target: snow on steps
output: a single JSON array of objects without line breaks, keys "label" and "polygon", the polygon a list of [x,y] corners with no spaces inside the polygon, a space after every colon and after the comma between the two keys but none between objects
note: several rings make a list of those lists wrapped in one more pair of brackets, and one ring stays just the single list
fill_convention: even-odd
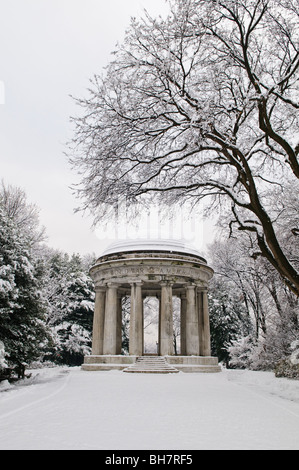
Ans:
[{"label": "snow on steps", "polygon": [[135,363],[124,369],[123,368],[123,372],[136,373],[175,373],[180,372],[176,368],[168,363],[164,357],[160,356],[138,356]]}]

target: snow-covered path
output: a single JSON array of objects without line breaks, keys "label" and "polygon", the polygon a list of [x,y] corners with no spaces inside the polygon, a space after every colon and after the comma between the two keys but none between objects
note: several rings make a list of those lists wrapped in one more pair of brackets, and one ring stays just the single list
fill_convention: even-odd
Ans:
[{"label": "snow-covered path", "polygon": [[273,373],[242,371],[224,371],[214,374],[125,374],[119,371],[101,372],[87,372],[77,368],[68,369],[59,368],[42,370],[24,385],[0,392],[0,449],[66,449],[144,450],[239,449],[293,449],[299,450],[299,381],[275,378]]}]

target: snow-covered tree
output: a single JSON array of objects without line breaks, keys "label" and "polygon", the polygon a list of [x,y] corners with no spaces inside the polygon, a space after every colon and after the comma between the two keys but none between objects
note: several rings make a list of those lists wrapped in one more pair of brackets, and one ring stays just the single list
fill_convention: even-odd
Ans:
[{"label": "snow-covered tree", "polygon": [[88,270],[92,261],[92,255],[87,255],[82,259],[77,255],[69,256],[68,254],[59,252],[41,244],[44,240],[44,231],[39,226],[37,206],[28,203],[25,192],[19,188],[5,185],[3,181],[0,190],[0,340],[3,344],[1,351],[1,368],[17,369],[23,375],[25,365],[37,360],[52,359],[69,364],[76,364],[82,362],[82,357],[90,352],[92,323],[94,304],[94,290],[92,281],[88,274]]},{"label": "snow-covered tree", "polygon": [[39,358],[50,343],[50,338],[45,319],[45,306],[40,288],[40,280],[34,258],[30,250],[30,244],[12,218],[7,215],[0,199],[0,339],[4,345],[6,365],[13,369],[17,369],[19,375],[23,375],[27,364]]},{"label": "snow-covered tree", "polygon": [[[215,271],[215,279],[219,285],[219,292],[223,292],[223,301],[224,309],[230,305],[229,295],[240,300],[242,313],[240,317],[241,322],[238,327],[238,335],[234,339],[232,348],[227,343],[227,352],[230,357],[230,365],[241,364],[245,356],[246,359],[242,366],[258,369],[273,369],[277,362],[289,356],[291,343],[299,337],[299,306],[298,299],[282,282],[276,271],[260,257],[255,258],[250,237],[235,237],[226,240],[222,232],[222,238],[214,242],[210,247],[209,258]],[[219,314],[219,330],[226,329],[225,315]],[[250,317],[253,329],[247,331],[242,328],[242,323],[247,322]],[[245,344],[250,346],[244,355],[243,351]]]},{"label": "snow-covered tree", "polygon": [[0,376],[2,371],[8,367],[5,357],[5,349],[4,344],[1,340],[0,343]]},{"label": "snow-covered tree", "polygon": [[43,280],[44,286],[44,295],[46,296],[48,305],[47,310],[47,322],[51,329],[55,343],[55,352],[51,355],[56,361],[72,365],[81,363],[84,356],[91,352],[91,337],[95,295],[93,283],[88,274],[88,268],[79,255],[72,255],[71,258],[68,254],[49,249],[44,264],[44,268],[45,275]]},{"label": "snow-covered tree", "polygon": [[225,282],[217,276],[211,283],[209,294],[209,307],[211,335],[211,344],[212,354],[219,358],[219,360],[229,366],[230,360],[229,348],[235,341],[252,333],[253,327],[251,320],[247,312],[242,298],[231,283]]},{"label": "snow-covered tree", "polygon": [[26,236],[27,241],[31,248],[38,248],[39,244],[45,240],[46,236],[44,227],[41,227],[39,219],[39,208],[34,204],[28,202],[26,194],[22,188],[6,184],[2,179],[0,186],[0,194],[1,204],[7,215],[10,219],[12,219],[24,236]]},{"label": "snow-covered tree", "polygon": [[70,160],[83,179],[78,193],[82,200],[82,208],[92,212],[96,222],[110,216],[123,198],[131,209],[136,202],[145,206],[153,202],[175,209],[177,204],[189,203],[191,207],[198,206],[202,198],[208,198],[210,207],[229,208],[227,230],[236,228],[242,232],[251,234],[256,255],[265,258],[277,272],[293,293],[299,297],[299,268],[295,250],[288,249],[298,245],[298,226],[295,219],[287,227],[287,237],[293,241],[286,248],[284,234],[280,231],[281,212],[272,213],[274,195],[282,206],[286,181],[292,188],[293,194],[298,196],[299,188],[298,136],[299,0],[169,0],[170,9],[168,18],[151,18],[148,14],[140,20],[133,19],[122,45],[118,47],[103,77],[96,76],[92,79],[88,97],[77,100],[82,109],[82,115],[75,119],[74,139],[70,146]]}]

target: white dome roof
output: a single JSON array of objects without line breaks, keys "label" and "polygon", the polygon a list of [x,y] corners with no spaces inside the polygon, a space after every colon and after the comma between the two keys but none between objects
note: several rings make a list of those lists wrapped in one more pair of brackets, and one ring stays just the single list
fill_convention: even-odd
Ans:
[{"label": "white dome roof", "polygon": [[137,239],[135,240],[123,240],[114,242],[105,249],[101,256],[109,255],[111,254],[123,252],[146,251],[161,251],[174,252],[192,255],[199,257],[203,259],[200,253],[197,249],[187,242],[183,240],[163,239]]}]

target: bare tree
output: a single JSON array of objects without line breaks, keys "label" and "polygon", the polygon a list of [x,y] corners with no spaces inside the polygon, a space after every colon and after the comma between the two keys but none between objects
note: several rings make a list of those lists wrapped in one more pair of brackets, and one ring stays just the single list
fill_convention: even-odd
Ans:
[{"label": "bare tree", "polygon": [[282,283],[276,270],[263,258],[259,257],[255,259],[250,255],[252,243],[250,232],[247,237],[241,237],[228,240],[224,238],[221,240],[216,240],[209,246],[209,254],[212,265],[215,272],[215,277],[220,283],[227,285],[227,290],[233,292],[235,296],[241,298],[244,304],[248,316],[254,319],[255,327],[255,338],[268,335],[268,330],[277,329],[283,324],[285,331],[292,329],[294,335],[297,335],[299,318],[298,313],[298,298]]},{"label": "bare tree", "polygon": [[13,219],[19,228],[23,231],[30,246],[33,247],[45,240],[45,228],[40,226],[39,221],[39,211],[36,205],[28,202],[26,194],[23,189],[10,185],[6,185],[2,179],[0,187],[0,202],[9,218]]},{"label": "bare tree", "polygon": [[[108,215],[120,198],[125,198],[131,208],[136,203],[147,204],[154,200],[169,207],[184,201],[196,206],[204,198],[209,197],[211,206],[220,204],[230,211],[229,228],[249,232],[254,235],[256,244],[255,256],[261,255],[267,259],[294,293],[299,296],[299,280],[298,267],[284,247],[278,232],[279,217],[272,213],[272,195],[279,187],[281,199],[286,179],[297,195],[299,187],[298,140],[299,5],[298,0],[170,0],[170,14],[166,19],[145,17],[139,21],[133,20],[124,42],[115,53],[104,77],[95,76],[92,80],[88,98],[77,100],[82,109],[82,116],[74,119],[75,135],[70,147],[70,162],[82,174],[81,187],[77,188],[83,203],[80,209],[88,209],[94,214],[95,222]],[[298,234],[298,226],[290,225],[288,234],[295,239]]]}]

